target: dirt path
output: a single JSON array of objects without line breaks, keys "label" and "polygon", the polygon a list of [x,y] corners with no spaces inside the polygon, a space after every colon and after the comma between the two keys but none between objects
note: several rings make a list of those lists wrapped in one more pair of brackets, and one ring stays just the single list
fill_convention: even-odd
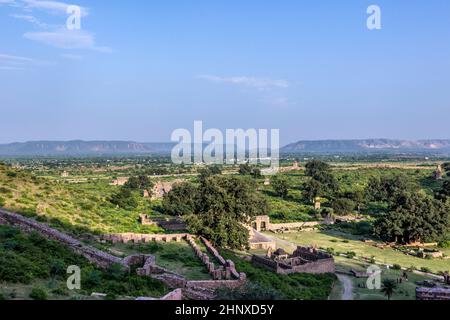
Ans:
[{"label": "dirt path", "polygon": [[344,290],[341,300],[352,300],[354,299],[353,292],[353,285],[352,281],[349,276],[337,273],[336,274],[336,275],[341,283],[342,283]]}]

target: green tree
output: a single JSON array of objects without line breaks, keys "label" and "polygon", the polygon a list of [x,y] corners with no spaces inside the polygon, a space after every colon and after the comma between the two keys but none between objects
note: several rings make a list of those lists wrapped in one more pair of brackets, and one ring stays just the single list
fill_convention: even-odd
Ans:
[{"label": "green tree", "polygon": [[390,212],[382,214],[376,221],[374,227],[375,234],[387,241],[394,241],[398,243],[407,243],[423,241],[427,242],[442,240],[450,230],[450,211],[448,205],[429,196],[421,193],[405,193],[398,196],[396,202],[390,206]]},{"label": "green tree", "polygon": [[134,192],[129,188],[120,188],[118,192],[114,193],[109,199],[110,202],[115,205],[123,209],[131,210],[136,209],[138,205],[138,201],[137,201],[135,192]]},{"label": "green tree", "polygon": [[320,175],[324,173],[329,173],[331,170],[331,166],[326,163],[322,161],[318,160],[312,160],[308,162],[307,162],[305,166],[305,175],[311,177],[316,177],[314,176]]},{"label": "green tree", "polygon": [[255,179],[258,179],[262,177],[261,171],[260,169],[255,167],[255,168],[252,169],[251,174]]},{"label": "green tree", "polygon": [[128,181],[125,183],[124,188],[127,188],[133,190],[142,190],[140,191],[146,190],[150,190],[153,188],[154,184],[147,176],[143,175],[138,175],[140,176],[134,176],[130,177]]},{"label": "green tree", "polygon": [[312,201],[318,196],[333,196],[339,189],[339,185],[331,170],[331,166],[324,162],[319,160],[313,160],[308,162],[305,166],[305,175],[311,177],[311,181],[305,184],[304,192],[305,196]]},{"label": "green tree", "polygon": [[[248,231],[244,225],[248,223],[249,219],[254,216],[268,213],[268,204],[257,191],[255,183],[251,180],[239,177],[214,175],[200,180],[199,186],[191,185],[181,185],[181,187],[172,189],[163,200],[163,205],[169,212],[181,214],[191,232],[205,237],[218,246],[232,248],[242,248],[248,246]],[[189,197],[185,196],[189,193]]]},{"label": "green tree", "polygon": [[366,188],[366,196],[369,201],[379,201],[395,203],[397,198],[406,192],[412,192],[418,190],[418,185],[409,178],[404,174],[396,174],[392,175],[386,175],[379,177],[371,177]]},{"label": "green tree", "polygon": [[442,189],[437,192],[436,197],[437,198],[445,201],[446,199],[450,198],[450,180],[445,180],[443,184]]},{"label": "green tree", "polygon": [[324,196],[325,196],[325,191],[326,189],[324,185],[320,182],[314,179],[310,179],[304,184],[303,189],[303,193],[304,197],[308,199],[309,201],[313,203],[317,197]]},{"label": "green tree", "polygon": [[252,170],[251,166],[247,163],[246,163],[239,165],[239,174],[242,175],[251,175],[252,171]]},{"label": "green tree", "polygon": [[381,292],[385,294],[385,297],[386,295],[389,301],[394,294],[395,294],[397,287],[397,283],[392,279],[384,279],[382,282]]},{"label": "green tree", "polygon": [[334,200],[333,199],[332,205],[333,211],[338,215],[344,215],[352,213],[355,208],[355,204],[351,199],[345,198],[339,198]]},{"label": "green tree", "polygon": [[170,192],[164,195],[163,202],[164,213],[174,216],[193,215],[197,207],[198,195],[198,187],[191,183],[187,182],[184,182],[179,184],[175,184]]},{"label": "green tree", "polygon": [[288,195],[289,190],[289,186],[288,181],[285,176],[279,175],[275,175],[271,180],[271,185],[274,191],[277,195],[278,196],[282,198],[286,198]]}]

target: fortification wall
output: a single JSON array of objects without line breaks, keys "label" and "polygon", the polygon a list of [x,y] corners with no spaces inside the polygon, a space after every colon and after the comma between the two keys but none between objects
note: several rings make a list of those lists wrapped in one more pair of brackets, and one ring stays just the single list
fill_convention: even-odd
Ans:
[{"label": "fortification wall", "polygon": [[125,266],[122,262],[122,259],[109,254],[92,247],[85,245],[74,238],[67,235],[44,224],[18,214],[10,212],[4,210],[0,210],[0,218],[8,224],[17,227],[23,231],[28,232],[36,232],[48,239],[58,241],[66,245],[78,254],[82,255],[91,262],[102,268],[107,268],[112,264],[121,264]]},{"label": "fortification wall", "polygon": [[213,261],[210,261],[209,255],[201,250],[196,243],[192,236],[188,236],[187,241],[193,249],[197,257],[204,263],[210,274],[214,280],[226,280],[239,279],[240,275],[237,271],[235,267],[234,262],[230,260],[225,260],[219,253],[212,245],[209,241],[202,237],[199,237],[204,244],[210,254],[212,254],[219,264],[221,266],[216,267]]},{"label": "fortification wall", "polygon": [[102,236],[102,240],[110,241],[113,243],[126,243],[131,242],[138,243],[145,242],[143,243],[152,242],[161,242],[159,241],[168,242],[173,242],[171,241],[180,242],[190,234],[183,233],[179,234],[148,234],[126,233],[122,233],[120,234],[110,234]]},{"label": "fortification wall", "polygon": [[318,274],[327,273],[335,273],[335,266],[334,259],[323,259],[311,262],[306,263],[302,265],[294,266],[290,269],[278,268],[277,273],[281,274],[302,273]]},{"label": "fortification wall", "polygon": [[274,231],[286,229],[307,228],[312,228],[317,226],[320,225],[320,222],[312,221],[314,222],[305,222],[287,223],[273,224],[271,223],[268,225],[267,230],[272,231]]},{"label": "fortification wall", "polygon": [[202,289],[215,290],[223,288],[234,289],[241,287],[245,282],[246,280],[244,277],[243,279],[233,280],[206,280],[192,281],[188,281],[186,285],[187,288],[193,288],[197,290]]}]

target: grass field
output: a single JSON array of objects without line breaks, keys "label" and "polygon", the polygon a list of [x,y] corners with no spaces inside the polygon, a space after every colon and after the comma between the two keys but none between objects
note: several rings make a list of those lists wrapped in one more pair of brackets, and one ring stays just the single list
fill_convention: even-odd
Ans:
[{"label": "grass field", "polygon": [[[398,287],[395,293],[391,299],[394,300],[415,300],[415,290],[417,286],[416,282],[420,281],[429,280],[429,278],[422,275],[416,274],[411,272],[407,272],[408,276],[408,280],[398,284]],[[360,279],[352,277],[351,278],[353,285],[354,300],[385,300],[388,298],[379,290],[375,289],[371,290],[366,288],[366,283],[367,279]],[[367,270],[368,264],[340,257],[336,257],[337,270],[348,272],[351,269],[359,271]],[[390,279],[394,280],[399,279],[402,275],[404,271],[389,269],[382,267],[381,280],[386,279]],[[333,298],[338,297],[340,288],[333,288]]]},{"label": "grass field", "polygon": [[[274,235],[278,238],[295,244],[307,246],[314,245],[324,249],[331,248],[340,253],[355,252],[358,257],[375,258],[376,261],[385,264],[398,264],[406,268],[413,266],[418,269],[425,267],[436,273],[442,271],[450,270],[450,259],[423,259],[407,255],[389,248],[381,249],[362,242],[360,237],[336,231],[312,231],[308,232],[303,232],[280,234]],[[445,254],[450,255],[450,249],[441,249]],[[275,236],[271,233],[265,233],[269,236]]]}]

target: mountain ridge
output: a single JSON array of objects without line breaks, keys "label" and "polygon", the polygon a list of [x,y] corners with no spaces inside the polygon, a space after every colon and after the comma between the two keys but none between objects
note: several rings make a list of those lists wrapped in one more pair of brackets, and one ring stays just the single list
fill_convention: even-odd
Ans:
[{"label": "mountain ridge", "polygon": [[[169,154],[175,144],[170,142],[144,142],[113,140],[94,140],[90,141],[80,140],[59,141],[47,140],[18,142],[6,144],[0,144],[0,156],[47,156],[106,155],[137,155],[160,154]],[[415,152],[450,153],[450,139],[425,139],[417,140],[395,139],[330,139],[326,140],[301,140],[287,145],[281,148],[279,152],[286,153],[366,153],[389,152]]]}]

